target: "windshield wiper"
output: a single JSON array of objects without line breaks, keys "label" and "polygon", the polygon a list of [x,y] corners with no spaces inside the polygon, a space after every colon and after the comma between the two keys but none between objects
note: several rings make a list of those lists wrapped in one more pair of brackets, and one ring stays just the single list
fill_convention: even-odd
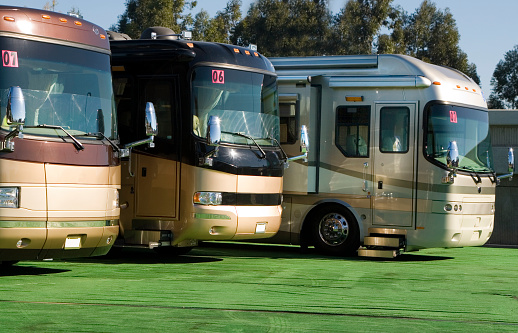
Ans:
[{"label": "windshield wiper", "polygon": [[266,154],[264,151],[253,137],[250,136],[243,133],[237,132],[230,132],[222,131],[222,133],[225,133],[234,135],[238,136],[243,137],[252,141],[257,147],[260,151],[262,155],[261,159],[265,159],[266,158]]},{"label": "windshield wiper", "polygon": [[109,142],[112,147],[114,151],[120,151],[120,149],[114,142],[104,135],[104,133],[100,132],[88,132],[90,133],[85,133],[84,136],[93,136],[99,139],[103,139]]},{"label": "windshield wiper", "polygon": [[496,176],[495,172],[491,169],[487,167],[483,167],[479,170],[476,170],[474,167],[470,166],[464,166],[466,167],[462,167],[458,170],[470,172],[469,173],[476,185],[482,182],[481,178],[479,174],[480,173],[487,173],[488,178],[490,179],[492,183],[496,182]]},{"label": "windshield wiper", "polygon": [[[40,124],[41,125],[31,126],[25,126],[25,128],[44,128],[59,129],[63,131],[70,139],[72,139],[74,147],[78,150],[83,150],[84,146],[72,135],[61,126],[56,125],[52,125]],[[62,136],[60,136],[63,140],[64,141],[66,142]]]},{"label": "windshield wiper", "polygon": [[276,146],[280,149],[283,155],[284,164],[285,163],[287,163],[289,158],[288,157],[288,156],[283,149],[278,141],[278,140],[271,136],[269,136],[266,138],[274,142],[275,142]]}]

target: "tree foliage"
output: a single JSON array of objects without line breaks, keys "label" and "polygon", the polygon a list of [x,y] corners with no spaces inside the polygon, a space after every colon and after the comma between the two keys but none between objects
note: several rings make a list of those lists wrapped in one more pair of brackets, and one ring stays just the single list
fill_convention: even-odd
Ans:
[{"label": "tree foliage", "polygon": [[468,62],[467,54],[461,50],[459,45],[460,39],[460,35],[457,28],[456,22],[448,8],[444,10],[439,10],[434,3],[427,0],[424,0],[414,13],[409,15],[401,9],[393,8],[389,16],[387,28],[391,28],[392,34],[380,36],[378,40],[378,53],[402,53],[413,56],[426,62],[432,63],[457,69],[471,77],[475,82],[480,83],[480,79],[477,73],[475,65]]},{"label": "tree foliage", "polygon": [[514,109],[518,108],[518,44],[513,49],[509,51],[504,55],[504,59],[499,61],[495,69],[491,79],[492,91],[489,100],[491,108],[510,108]]},{"label": "tree foliage", "polygon": [[332,45],[333,44],[332,50],[334,54],[369,54],[373,52],[373,47],[374,39],[378,34],[381,28],[386,25],[386,20],[391,10],[391,4],[393,0],[357,0],[353,1],[348,1],[345,6],[336,16],[334,20]]},{"label": "tree foliage", "polygon": [[196,1],[188,2],[184,0],[126,0],[126,11],[120,16],[116,26],[109,28],[116,31],[127,34],[132,38],[139,38],[142,31],[149,27],[156,26],[161,26],[169,28],[178,33],[185,26],[184,21],[193,22],[189,14],[185,15],[183,13],[184,9],[188,7],[193,8],[196,6]]},{"label": "tree foliage", "polygon": [[222,11],[218,11],[215,17],[211,19],[207,11],[201,10],[195,17],[193,27],[193,37],[195,40],[227,43],[231,43],[231,35],[239,21],[241,20],[241,0],[230,0]]},{"label": "tree foliage", "polygon": [[326,40],[330,33],[331,14],[328,8],[327,0],[259,0],[251,4],[246,17],[238,24],[232,37],[232,42],[241,45],[257,44],[264,55],[269,56],[289,56],[318,55],[325,54],[328,46]]},{"label": "tree foliage", "polygon": [[414,13],[409,14],[399,6],[392,6],[393,0],[348,0],[340,11],[334,17],[330,12],[327,0],[256,0],[252,2],[246,16],[241,18],[241,0],[228,0],[227,5],[212,18],[203,8],[194,18],[189,14],[184,14],[184,10],[196,7],[196,1],[180,0],[126,0],[126,11],[120,16],[116,27],[110,29],[128,34],[131,38],[138,38],[144,29],[153,26],[165,26],[177,31],[192,27],[194,40],[229,43],[245,46],[257,44],[261,53],[267,56],[308,56],[313,55],[390,53],[411,55],[424,61],[454,68],[463,72],[480,84],[476,66],[468,61],[467,55],[459,46],[460,37],[455,20],[448,8],[441,10],[430,0],[424,0]]}]

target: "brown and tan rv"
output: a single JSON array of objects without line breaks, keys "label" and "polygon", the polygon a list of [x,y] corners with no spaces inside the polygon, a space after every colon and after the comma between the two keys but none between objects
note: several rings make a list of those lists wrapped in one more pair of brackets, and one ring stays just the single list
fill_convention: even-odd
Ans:
[{"label": "brown and tan rv", "polygon": [[147,102],[153,103],[158,121],[158,132],[153,145],[132,149],[129,160],[122,163],[121,220],[120,245],[156,248],[183,254],[202,240],[235,240],[269,238],[277,232],[281,221],[282,177],[287,159],[278,142],[280,133],[276,74],[272,65],[266,58],[252,49],[223,44],[187,40],[167,29],[158,27],[144,31],[141,39],[129,41],[128,37],[111,33],[112,66],[115,95],[119,120],[121,144],[131,142],[143,136],[140,114]]},{"label": "brown and tan rv", "polygon": [[107,253],[117,237],[119,216],[118,191],[120,187],[120,167],[119,150],[114,141],[117,137],[117,130],[110,67],[110,50],[106,32],[99,26],[78,18],[54,12],[0,5],[0,45],[2,56],[0,71],[0,118],[2,122],[0,130],[0,262],[7,264],[22,260],[95,256]]}]

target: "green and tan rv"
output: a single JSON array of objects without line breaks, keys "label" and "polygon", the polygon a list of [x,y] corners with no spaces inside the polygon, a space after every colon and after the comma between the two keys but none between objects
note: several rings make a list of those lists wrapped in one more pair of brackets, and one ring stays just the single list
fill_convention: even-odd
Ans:
[{"label": "green and tan rv", "polygon": [[358,255],[394,257],[402,250],[407,251],[438,247],[481,246],[488,240],[493,230],[495,203],[495,189],[498,179],[493,168],[487,105],[481,90],[475,82],[459,71],[426,63],[404,55],[368,55],[363,56],[290,57],[270,59],[279,77],[279,93],[281,124],[281,144],[288,155],[298,154],[298,124],[307,122],[312,146],[308,164],[292,163],[284,176],[284,209],[280,231],[272,241],[314,246],[327,253],[353,255],[359,249]]}]

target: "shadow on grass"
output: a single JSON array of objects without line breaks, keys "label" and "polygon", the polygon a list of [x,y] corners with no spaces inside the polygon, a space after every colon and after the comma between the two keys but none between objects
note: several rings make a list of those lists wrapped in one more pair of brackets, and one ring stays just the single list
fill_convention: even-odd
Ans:
[{"label": "shadow on grass", "polygon": [[125,264],[184,264],[207,263],[221,261],[224,259],[218,258],[192,255],[188,254],[184,255],[168,255],[156,253],[155,251],[148,249],[118,248],[120,249],[112,249],[106,256],[84,258],[70,259],[66,261],[82,262],[97,263],[110,265]]},{"label": "shadow on grass", "polygon": [[317,258],[332,260],[376,261],[401,262],[422,262],[431,261],[450,260],[455,258],[448,256],[441,256],[429,255],[417,252],[413,252],[412,254],[404,253],[393,259],[381,258],[359,257],[355,256],[347,257],[323,255],[313,248],[302,249],[300,246],[294,246],[282,245],[233,242],[202,242],[198,248],[195,248],[200,255],[222,255],[236,257],[257,257],[280,258],[319,259]]},{"label": "shadow on grass", "polygon": [[428,255],[422,254],[403,254],[393,259],[379,258],[329,256],[319,253],[316,249],[312,248],[303,249],[299,246],[270,244],[263,244],[240,242],[200,242],[199,246],[192,249],[188,254],[180,255],[170,255],[158,253],[150,249],[128,248],[118,248],[112,249],[106,256],[71,259],[65,259],[69,262],[97,263],[109,265],[130,264],[190,264],[209,263],[223,261],[225,257],[242,258],[300,259],[308,259],[364,261],[397,262],[417,262],[446,260],[453,259],[452,257]]},{"label": "shadow on grass", "polygon": [[0,266],[0,277],[15,276],[31,276],[42,275],[55,274],[69,272],[70,270],[65,269],[61,269],[45,268],[33,266],[22,266],[15,265],[11,266]]},{"label": "shadow on grass", "polygon": [[378,258],[364,257],[360,257],[350,258],[359,261],[369,261],[392,262],[421,262],[434,261],[451,260],[455,257],[443,256],[438,256],[422,254],[414,253],[416,254],[408,254],[404,253],[394,258]]}]

